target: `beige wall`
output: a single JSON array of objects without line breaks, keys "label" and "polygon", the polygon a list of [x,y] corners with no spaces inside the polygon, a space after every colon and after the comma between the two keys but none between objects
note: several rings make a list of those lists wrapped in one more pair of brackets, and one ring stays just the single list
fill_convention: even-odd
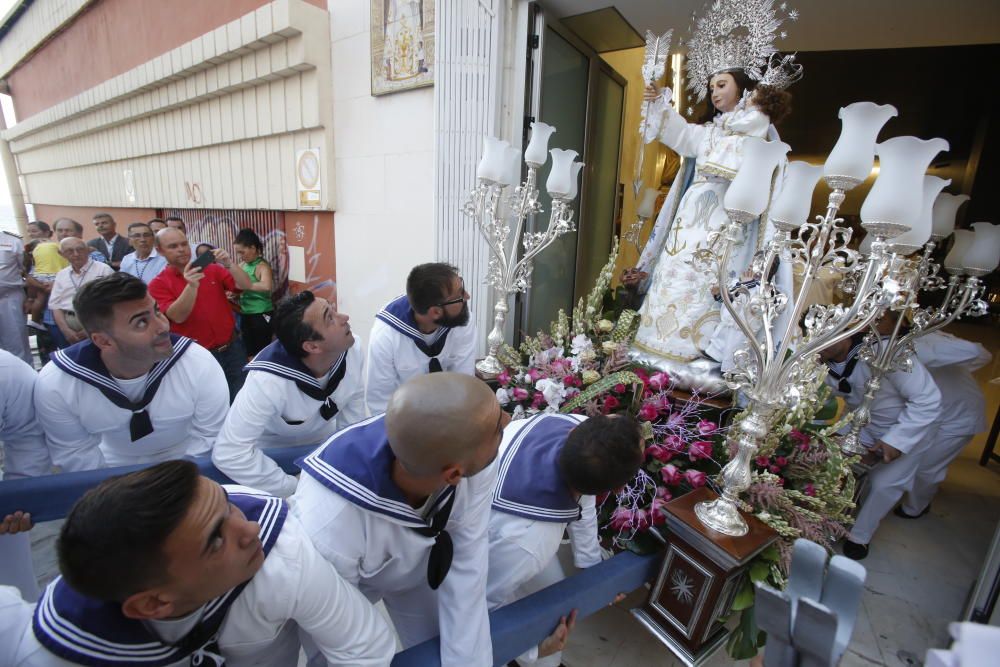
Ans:
[{"label": "beige wall", "polygon": [[[298,209],[294,157],[298,149],[320,147],[322,154],[322,209],[333,209],[332,130],[329,121],[331,90],[329,22],[327,12],[303,0],[277,0],[23,120],[4,134],[16,156],[29,202],[53,205],[168,208]],[[125,173],[130,170],[134,184],[134,200],[128,196]]]}]

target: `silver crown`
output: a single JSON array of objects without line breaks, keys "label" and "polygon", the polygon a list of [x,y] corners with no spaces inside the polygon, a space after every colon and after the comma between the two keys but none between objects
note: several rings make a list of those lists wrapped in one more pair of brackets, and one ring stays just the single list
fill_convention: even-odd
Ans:
[{"label": "silver crown", "polygon": [[687,87],[700,103],[705,97],[708,83],[712,76],[720,72],[741,70],[752,80],[783,88],[800,78],[802,67],[793,62],[794,56],[781,57],[774,45],[775,40],[787,36],[778,30],[786,18],[793,21],[799,16],[795,10],[789,10],[784,2],[776,8],[773,0],[715,0],[702,17],[693,19],[692,37],[688,40]]}]

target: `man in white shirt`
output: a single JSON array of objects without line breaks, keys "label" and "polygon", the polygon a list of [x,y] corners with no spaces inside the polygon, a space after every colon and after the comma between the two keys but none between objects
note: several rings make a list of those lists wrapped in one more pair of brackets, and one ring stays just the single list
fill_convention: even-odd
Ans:
[{"label": "man in white shirt", "polygon": [[283,498],[295,492],[297,477],[284,472],[275,462],[264,455],[260,448],[320,444],[336,431],[364,419],[363,370],[364,358],[360,344],[353,336],[347,315],[337,312],[336,305],[307,291],[283,299],[277,304],[272,318],[276,339],[262,350],[245,368],[248,375],[229,412],[212,451],[213,463],[235,481]]},{"label": "man in white shirt", "polygon": [[2,612],[21,636],[6,636],[4,643],[17,649],[12,660],[4,663],[16,667],[60,667],[73,664],[218,665],[296,665],[300,646],[300,633],[307,637],[329,665],[362,666],[389,665],[396,644],[382,616],[318,554],[283,500],[240,486],[222,486],[200,475],[192,461],[170,461],[141,471],[112,478],[87,492],[69,513],[56,544],[61,575],[46,588],[29,629],[23,626],[24,609],[4,603]]},{"label": "man in white shirt", "polygon": [[146,222],[136,222],[129,225],[127,230],[129,241],[134,251],[126,255],[121,262],[121,271],[139,278],[148,285],[166,266],[166,260],[156,250],[154,246],[154,232]]},{"label": "man in white shirt", "polygon": [[[638,422],[626,415],[586,417],[579,415],[551,414],[543,413],[530,419],[513,422],[506,427],[497,462],[498,475],[493,497],[489,533],[490,542],[487,599],[491,609],[501,607],[565,578],[557,554],[565,530],[569,532],[575,565],[583,569],[600,563],[604,556],[599,541],[595,497],[619,488],[633,479],[643,461],[643,441]],[[554,643],[554,636],[518,659],[519,664],[558,667],[562,653],[550,650],[548,644]]]},{"label": "man in white shirt", "polygon": [[932,332],[916,339],[914,344],[917,357],[930,373],[941,393],[942,399],[936,442],[926,453],[902,504],[894,510],[894,515],[908,519],[919,518],[929,511],[931,502],[947,473],[948,467],[975,435],[987,429],[985,397],[972,373],[991,361],[992,356],[982,345],[941,332]]},{"label": "man in white shirt", "polygon": [[[871,491],[861,507],[843,548],[844,555],[859,561],[867,556],[870,542],[882,518],[892,510],[910,486],[925,454],[935,444],[936,424],[940,414],[941,395],[930,374],[919,360],[914,358],[911,371],[893,371],[883,376],[880,388],[871,405],[869,422],[860,432],[861,443],[870,451],[864,460],[873,466],[869,473]],[[844,398],[852,410],[861,403],[871,371],[858,355],[863,343],[860,338],[849,338],[819,352],[829,368],[827,382]]]},{"label": "man in white shirt", "polygon": [[368,354],[366,400],[369,413],[373,415],[384,411],[393,391],[409,378],[426,373],[445,371],[474,375],[477,335],[468,304],[470,296],[456,267],[442,263],[431,263],[414,267],[407,278],[407,294],[396,298],[379,311],[371,331]]},{"label": "man in white shirt", "polygon": [[85,340],[87,335],[80,325],[73,306],[73,299],[80,288],[90,282],[114,273],[113,269],[106,264],[92,260],[90,256],[90,249],[82,240],[75,237],[69,237],[60,241],[60,254],[71,264],[56,273],[49,299],[48,308],[52,310],[55,322],[69,345]]},{"label": "man in white shirt", "polygon": [[73,301],[76,312],[91,339],[57,352],[40,373],[35,394],[36,415],[43,428],[53,462],[65,472],[153,462],[208,453],[228,411],[228,391],[223,371],[208,351],[187,338],[170,335],[168,319],[158,310],[143,281],[127,274],[117,273],[84,286]]},{"label": "man in white shirt", "polygon": [[23,258],[24,258],[24,245],[20,237],[6,231],[0,231],[0,348],[8,351],[28,363],[33,363],[29,344],[24,310],[25,290]]},{"label": "man in white shirt", "polygon": [[486,385],[472,376],[453,373],[438,373],[413,377],[394,393],[386,412],[344,429],[299,463],[303,472],[291,504],[317,549],[349,581],[373,602],[383,599],[404,649],[440,634],[441,662],[445,667],[491,667],[493,659],[486,598],[489,509],[495,475],[494,461],[508,417]]}]

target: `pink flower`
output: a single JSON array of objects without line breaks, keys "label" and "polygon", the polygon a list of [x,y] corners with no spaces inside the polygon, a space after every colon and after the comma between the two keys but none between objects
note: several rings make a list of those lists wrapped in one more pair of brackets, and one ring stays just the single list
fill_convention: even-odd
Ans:
[{"label": "pink flower", "polygon": [[622,383],[618,383],[613,387],[613,391],[620,394],[625,393],[626,389],[626,385]]},{"label": "pink flower", "polygon": [[666,502],[658,498],[654,498],[649,509],[649,516],[652,526],[658,526],[666,523],[667,517],[665,508]]},{"label": "pink flower", "polygon": [[633,528],[638,531],[646,531],[650,526],[650,519],[649,512],[644,509],[635,510],[633,522]]},{"label": "pink flower", "polygon": [[535,384],[537,381],[546,377],[544,373],[540,370],[536,368],[530,368],[526,374],[530,380],[532,384]]},{"label": "pink flower", "polygon": [[670,381],[669,377],[666,373],[660,372],[655,372],[649,379],[649,385],[655,390],[662,390],[670,385]]},{"label": "pink flower", "polygon": [[701,459],[707,459],[712,457],[713,444],[709,441],[696,441],[691,444],[688,450],[688,454],[691,461],[695,461]]},{"label": "pink flower", "polygon": [[678,412],[676,413],[672,413],[668,419],[667,423],[668,427],[676,429],[683,427],[684,419],[684,415]]},{"label": "pink flower", "polygon": [[755,463],[759,466],[765,468],[769,466],[770,462],[769,458],[765,456],[759,456],[755,458]]},{"label": "pink flower", "polygon": [[781,470],[781,468],[777,465],[770,465],[768,469],[771,473],[775,474],[779,474]]},{"label": "pink flower", "polygon": [[504,369],[497,377],[497,382],[502,386],[506,386],[510,384],[511,378],[510,374]]},{"label": "pink flower", "polygon": [[635,375],[645,384],[648,384],[649,378],[648,373],[642,368],[636,368],[634,371]]},{"label": "pink flower", "polygon": [[717,424],[708,420],[700,420],[697,425],[698,432],[702,435],[708,435],[715,432],[718,428]]},{"label": "pink flower", "polygon": [[786,457],[782,456],[778,456],[775,458],[775,462],[779,467],[784,467],[788,465],[788,461]]},{"label": "pink flower", "polygon": [[672,499],[672,495],[666,487],[658,486],[655,493],[656,497],[666,502]]},{"label": "pink flower", "polygon": [[531,407],[536,409],[546,405],[546,401],[543,392],[536,392],[532,399]]},{"label": "pink flower", "polygon": [[582,383],[580,379],[574,375],[566,375],[563,379],[564,386],[569,387],[578,387],[582,385]]},{"label": "pink flower", "polygon": [[607,413],[612,411],[620,406],[620,401],[614,396],[609,395],[605,397],[603,404],[604,412]]},{"label": "pink flower", "polygon": [[681,483],[682,477],[677,467],[671,464],[667,464],[661,469],[660,473],[664,483],[670,486],[675,486]]},{"label": "pink flower", "polygon": [[647,455],[652,458],[662,462],[668,462],[672,459],[674,455],[671,451],[659,444],[655,444],[647,447],[646,452]]},{"label": "pink flower", "polygon": [[610,525],[614,530],[619,531],[630,528],[633,518],[633,510],[623,507],[619,507],[614,510],[610,519]]},{"label": "pink flower", "polygon": [[521,387],[515,387],[512,391],[512,396],[513,400],[518,401],[528,400],[529,395],[527,390]]},{"label": "pink flower", "polygon": [[686,447],[681,437],[677,435],[670,435],[665,438],[664,443],[667,448],[674,452],[681,453],[685,451]]},{"label": "pink flower", "polygon": [[807,451],[809,448],[811,440],[810,436],[796,429],[792,429],[789,434],[789,438],[797,445],[800,451]]},{"label": "pink flower", "polygon": [[704,472],[692,469],[684,472],[684,477],[690,486],[697,488],[704,486],[707,480],[707,476]]},{"label": "pink flower", "polygon": [[814,497],[816,495],[815,486],[811,483],[809,483],[804,486],[803,492],[805,495]]},{"label": "pink flower", "polygon": [[644,403],[637,414],[637,418],[642,421],[653,421],[658,417],[659,413],[656,407],[649,403]]}]

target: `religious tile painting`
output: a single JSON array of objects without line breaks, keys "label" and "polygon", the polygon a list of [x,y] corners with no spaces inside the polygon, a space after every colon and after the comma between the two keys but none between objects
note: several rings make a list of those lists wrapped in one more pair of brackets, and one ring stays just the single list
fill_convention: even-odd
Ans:
[{"label": "religious tile painting", "polygon": [[432,85],[434,74],[434,34],[435,0],[371,0],[371,61],[371,95],[380,95]]}]

